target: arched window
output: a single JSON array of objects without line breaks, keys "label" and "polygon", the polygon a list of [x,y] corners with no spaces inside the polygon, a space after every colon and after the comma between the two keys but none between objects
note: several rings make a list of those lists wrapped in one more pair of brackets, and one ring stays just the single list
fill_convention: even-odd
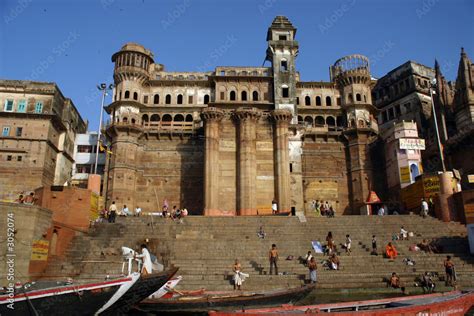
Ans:
[{"label": "arched window", "polygon": [[165,104],[171,104],[171,95],[169,94],[167,94],[165,98]]},{"label": "arched window", "polygon": [[282,97],[285,98],[289,98],[289,87],[286,85],[282,85]]},{"label": "arched window", "polygon": [[253,91],[252,96],[252,100],[254,101],[258,101],[259,99],[259,95],[257,91]]},{"label": "arched window", "polygon": [[186,117],[185,121],[188,122],[193,122],[193,116],[191,114],[187,114],[189,115],[186,115]]},{"label": "arched window", "polygon": [[122,98],[122,91],[119,91],[119,94],[118,99],[121,100]]},{"label": "arched window", "polygon": [[153,114],[150,119],[150,122],[156,122],[160,121],[160,116],[157,114]]},{"label": "arched window", "polygon": [[170,114],[167,114],[163,115],[162,121],[165,122],[171,122],[172,120],[172,116]]},{"label": "arched window", "polygon": [[306,96],[305,99],[305,105],[309,106],[310,104],[311,106],[311,101],[309,96]]},{"label": "arched window", "polygon": [[337,126],[343,126],[343,117],[341,116],[337,116],[336,123]]},{"label": "arched window", "polygon": [[281,68],[280,66],[281,71],[287,71],[288,69],[288,64],[286,59],[282,59],[281,62]]},{"label": "arched window", "polygon": [[303,124],[303,117],[299,115],[298,115],[297,119],[298,117],[298,122],[299,124]]},{"label": "arched window", "polygon": [[177,99],[177,104],[183,104],[183,98],[182,94],[178,94]]},{"label": "arched window", "polygon": [[133,124],[137,123],[136,122],[136,121],[133,117],[131,120],[132,125]]},{"label": "arched window", "polygon": [[322,97],[318,96],[316,98],[316,104],[317,106],[321,106],[321,98]]},{"label": "arched window", "polygon": [[138,100],[138,93],[136,92],[133,93],[133,98],[134,100]]},{"label": "arched window", "polygon": [[176,122],[183,122],[184,120],[184,116],[182,114],[179,114],[175,115],[173,120]]},{"label": "arched window", "polygon": [[122,121],[124,122],[122,123],[127,123],[128,122],[128,118],[127,117],[123,117]]},{"label": "arched window", "polygon": [[313,124],[313,118],[311,116],[307,116],[304,118],[304,122],[306,126],[311,126],[312,128]]},{"label": "arched window", "polygon": [[324,117],[320,116],[318,116],[315,118],[315,122],[316,126],[324,126],[325,124],[325,122]]},{"label": "arched window", "polygon": [[358,92],[356,95],[356,101],[361,101],[361,96]]},{"label": "arched window", "polygon": [[329,116],[326,119],[326,124],[329,126],[335,126],[336,124],[336,122],[334,118],[335,117]]},{"label": "arched window", "polygon": [[159,104],[159,94],[155,94],[154,96],[154,100],[153,103],[155,104]]},{"label": "arched window", "polygon": [[230,94],[230,99],[231,101],[235,101],[236,99],[236,92],[235,91],[231,91]]},{"label": "arched window", "polygon": [[207,95],[204,95],[204,104],[208,104],[210,99],[209,95],[205,94]]},{"label": "arched window", "polygon": [[130,91],[126,90],[128,91],[125,91],[124,99],[125,97],[125,99],[129,99],[130,97]]},{"label": "arched window", "polygon": [[144,114],[142,117],[142,125],[147,125],[149,120],[149,118],[147,114]]},{"label": "arched window", "polygon": [[332,104],[332,100],[330,96],[327,96],[326,99],[326,106],[331,106]]},{"label": "arched window", "polygon": [[349,103],[352,103],[353,101],[353,95],[350,93],[348,96]]},{"label": "arched window", "polygon": [[241,101],[247,101],[247,93],[246,91],[242,91],[241,94]]}]

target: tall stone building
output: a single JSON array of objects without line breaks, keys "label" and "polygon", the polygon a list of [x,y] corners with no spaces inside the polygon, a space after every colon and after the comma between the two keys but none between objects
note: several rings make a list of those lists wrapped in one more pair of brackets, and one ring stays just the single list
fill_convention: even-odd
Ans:
[{"label": "tall stone building", "polygon": [[87,128],[87,124],[82,118],[71,100],[65,97],[55,83],[38,82],[15,80],[0,80],[0,101],[3,106],[0,109],[0,127],[1,131],[0,140],[0,200],[13,200],[17,198],[19,193],[23,191],[31,191],[42,186],[61,185],[70,180],[74,158],[74,142],[77,133],[84,133]]},{"label": "tall stone building", "polygon": [[368,59],[360,55],[347,56],[337,60],[331,68],[329,82],[316,81],[302,82],[295,66],[300,44],[295,39],[296,29],[286,17],[277,16],[268,29],[266,59],[271,63],[271,67],[217,67],[211,72],[168,72],[162,64],[156,63],[153,54],[141,45],[129,43],[113,55],[115,88],[113,102],[105,107],[111,118],[106,132],[111,142],[111,158],[108,168],[107,201],[130,207],[140,206],[145,211],[159,210],[165,198],[171,205],[185,206],[194,214],[217,215],[253,215],[271,212],[271,200],[276,199],[280,211],[310,212],[310,204],[313,199],[329,201],[339,214],[357,214],[367,198],[373,182],[370,145],[379,133],[371,93],[371,79]]},{"label": "tall stone building", "polygon": [[[435,63],[436,79],[436,93],[434,97],[436,111],[440,133],[440,139],[446,162],[447,169],[455,169],[459,170],[461,177],[463,189],[474,189],[474,184],[468,181],[468,175],[474,175],[474,65],[462,47],[461,52],[457,76],[455,82],[449,82],[445,79],[437,62]],[[429,159],[430,165],[439,165],[440,160],[439,155],[433,154]]]}]

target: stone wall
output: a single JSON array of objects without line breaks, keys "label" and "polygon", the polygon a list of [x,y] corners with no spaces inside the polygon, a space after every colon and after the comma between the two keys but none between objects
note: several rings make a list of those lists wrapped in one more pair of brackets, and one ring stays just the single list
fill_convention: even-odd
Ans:
[{"label": "stone wall", "polygon": [[304,143],[303,148],[303,180],[305,209],[308,213],[311,209],[311,202],[313,199],[327,201],[332,204],[335,209],[337,214],[351,214],[349,199],[348,182],[347,150],[345,143],[341,141],[315,142],[307,139]]},{"label": "stone wall", "polygon": [[[0,286],[8,286],[7,274],[9,271],[9,264],[13,269],[15,282],[24,282],[30,279],[31,274],[35,271],[44,269],[48,261],[30,261],[33,241],[44,239],[51,225],[52,213],[51,211],[41,207],[21,204],[0,202],[0,255],[2,258],[0,268],[0,274],[2,277],[0,281]],[[15,231],[14,238],[11,245],[7,235],[10,229]],[[8,257],[8,254],[14,254],[14,257]],[[6,247],[12,246],[11,249]],[[13,259],[14,262],[8,261]]]}]

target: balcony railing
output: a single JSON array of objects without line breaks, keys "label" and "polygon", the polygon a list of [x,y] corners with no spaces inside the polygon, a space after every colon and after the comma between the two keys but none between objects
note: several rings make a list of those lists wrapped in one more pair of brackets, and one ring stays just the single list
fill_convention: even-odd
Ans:
[{"label": "balcony railing", "polygon": [[162,121],[153,121],[143,122],[143,124],[139,124],[128,121],[129,122],[107,122],[106,128],[113,126],[132,126],[137,128],[141,128],[146,130],[163,131],[191,132],[193,132],[200,125],[193,122],[184,122]]}]

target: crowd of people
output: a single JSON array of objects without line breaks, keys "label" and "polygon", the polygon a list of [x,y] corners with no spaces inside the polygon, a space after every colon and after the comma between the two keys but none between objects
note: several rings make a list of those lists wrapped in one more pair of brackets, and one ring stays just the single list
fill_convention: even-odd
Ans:
[{"label": "crowd of people", "polygon": [[34,192],[30,192],[29,194],[25,194],[24,192],[21,192],[18,196],[17,200],[14,202],[22,204],[34,205],[36,203],[37,199],[37,198]]},{"label": "crowd of people", "polygon": [[332,205],[332,204],[327,201],[323,202],[323,200],[312,200],[311,203],[311,207],[313,211],[318,216],[334,217],[336,213],[336,211]]},{"label": "crowd of people", "polygon": [[[134,211],[131,211],[125,203],[121,209],[119,209],[116,204],[114,200],[108,209],[103,209],[100,213],[100,217],[103,221],[107,221],[110,223],[115,223],[117,216],[121,216],[126,217],[135,216],[140,217],[142,213],[141,207],[137,205]],[[188,215],[188,211],[185,206],[181,209],[174,205],[170,211],[167,200],[164,200],[162,211],[154,214],[160,216],[164,218],[170,218],[174,221],[181,222],[182,218]]]},{"label": "crowd of people", "polygon": [[[333,234],[330,230],[326,237],[326,244],[323,249],[323,253],[328,256],[327,260],[321,260],[322,266],[332,270],[340,270],[341,263],[337,253],[336,243],[335,243]],[[316,283],[318,266],[316,258],[309,250],[304,257],[300,257],[300,262],[308,268],[309,276],[309,283]],[[446,285],[455,286],[456,276],[453,260],[448,255],[443,264],[445,269],[446,277]],[[270,267],[270,274],[273,274],[278,275],[278,265],[279,253],[276,244],[273,244],[268,254],[268,258]],[[435,285],[433,278],[434,274],[426,272],[420,278],[419,286],[423,287],[425,292],[430,293],[434,291]],[[234,289],[240,290],[243,282],[248,275],[242,274],[240,262],[236,260],[233,268],[234,272]],[[396,272],[393,272],[387,281],[387,285],[396,289],[401,289],[405,294],[405,288]],[[393,261],[398,257],[399,253],[396,247],[392,242],[387,242],[384,253],[385,257]],[[419,245],[422,251],[431,253],[439,250],[425,239]],[[351,255],[352,239],[350,235],[346,233],[345,243],[341,245],[347,255]],[[372,234],[372,248],[371,255],[378,255],[377,237]],[[406,240],[409,238],[409,232],[402,226],[400,232],[399,239]],[[265,239],[266,235],[261,225],[256,235],[261,239]],[[286,260],[293,260],[293,256],[288,256]],[[418,287],[418,282],[414,284]],[[412,260],[407,260],[414,263]]]}]

